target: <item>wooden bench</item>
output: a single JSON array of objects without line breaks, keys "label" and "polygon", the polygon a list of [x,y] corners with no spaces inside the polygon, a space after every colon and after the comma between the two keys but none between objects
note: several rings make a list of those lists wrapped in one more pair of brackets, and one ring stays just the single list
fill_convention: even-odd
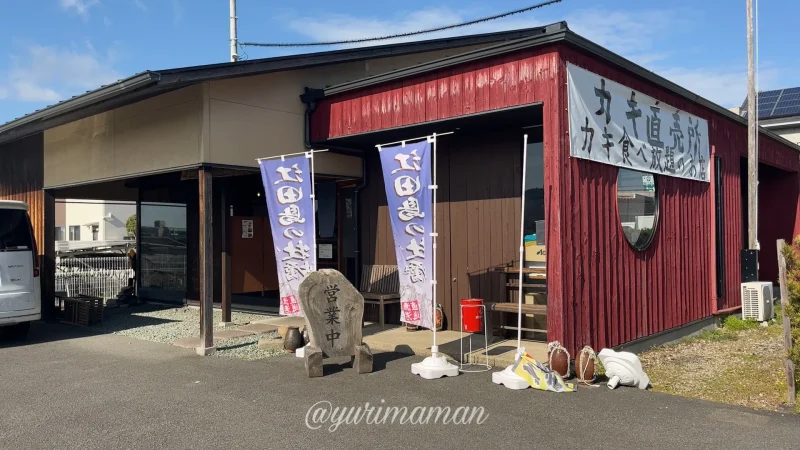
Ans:
[{"label": "wooden bench", "polygon": [[400,288],[398,269],[396,265],[363,265],[360,292],[364,298],[365,304],[376,304],[379,308],[379,323],[382,329],[385,327],[385,306],[388,304],[400,303],[400,296],[399,292]]},{"label": "wooden bench", "polygon": [[[489,303],[487,306],[487,310],[494,312],[518,314],[519,306],[517,303],[505,302],[500,303]],[[522,315],[547,315],[547,305],[522,304]],[[547,329],[534,329],[522,327],[521,330],[523,331],[541,333],[547,333]],[[501,325],[498,327],[502,330],[515,330],[519,329],[515,326]],[[489,324],[490,330],[494,330],[493,326]]]},{"label": "wooden bench", "polygon": [[[487,304],[487,311],[501,313],[518,314],[519,306],[510,294],[514,292],[517,296],[520,288],[520,268],[507,265],[492,267],[492,271],[504,274],[506,281],[507,302],[503,302]],[[548,294],[546,280],[547,270],[543,267],[522,267],[523,282],[522,287],[523,295],[530,293]],[[547,316],[547,306],[539,304],[522,304],[522,315],[536,315]],[[501,335],[506,334],[502,331],[510,330],[517,331],[516,320],[514,325],[500,325]],[[547,329],[538,329],[521,327],[521,331],[537,333],[547,333]],[[494,314],[487,312],[492,323],[488,325],[493,333]]]}]

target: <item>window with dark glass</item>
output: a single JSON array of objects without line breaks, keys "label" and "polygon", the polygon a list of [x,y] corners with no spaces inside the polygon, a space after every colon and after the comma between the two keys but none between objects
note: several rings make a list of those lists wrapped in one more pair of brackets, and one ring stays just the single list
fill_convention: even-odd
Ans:
[{"label": "window with dark glass", "polygon": [[545,229],[544,165],[542,127],[537,127],[525,131],[528,135],[528,141],[526,150],[526,166],[524,218],[525,262],[527,267],[544,267],[546,262]]},{"label": "window with dark glass", "polygon": [[0,212],[0,251],[30,250],[32,247],[33,239],[31,233],[30,223],[26,211],[13,209],[2,209]]},{"label": "window with dark glass", "polygon": [[657,226],[658,216],[657,175],[623,168],[620,167],[617,182],[617,198],[619,217],[625,238],[635,250],[641,251],[646,249],[653,240]]},{"label": "window with dark glass", "polygon": [[80,236],[80,226],[69,226],[69,240],[72,241],[78,241],[81,239]]}]

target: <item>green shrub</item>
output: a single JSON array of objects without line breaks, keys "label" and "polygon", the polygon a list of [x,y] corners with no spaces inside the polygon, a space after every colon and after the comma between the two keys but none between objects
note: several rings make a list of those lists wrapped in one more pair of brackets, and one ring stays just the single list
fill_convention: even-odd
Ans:
[{"label": "green shrub", "polygon": [[742,319],[736,316],[731,315],[727,317],[723,320],[722,325],[723,329],[730,331],[739,331],[758,328],[760,327],[760,323],[755,320],[751,319]]},{"label": "green shrub", "polygon": [[789,352],[789,356],[794,362],[796,370],[796,379],[800,379],[800,235],[794,239],[791,245],[785,244],[782,252],[786,260],[786,273],[788,296],[788,300],[786,308],[786,316],[782,320],[789,320],[791,326],[792,342],[792,347]]}]

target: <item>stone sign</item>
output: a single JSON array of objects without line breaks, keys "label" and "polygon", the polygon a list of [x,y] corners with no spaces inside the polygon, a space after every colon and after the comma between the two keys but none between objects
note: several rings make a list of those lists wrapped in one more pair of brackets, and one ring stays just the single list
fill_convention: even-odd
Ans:
[{"label": "stone sign", "polygon": [[305,350],[304,358],[309,377],[322,376],[322,354],[330,357],[345,356],[354,356],[354,366],[359,373],[367,373],[372,371],[372,355],[367,345],[362,342],[362,332],[364,305],[364,298],[340,272],[328,268],[310,273],[299,286],[299,296],[307,327],[310,331],[310,344]]}]

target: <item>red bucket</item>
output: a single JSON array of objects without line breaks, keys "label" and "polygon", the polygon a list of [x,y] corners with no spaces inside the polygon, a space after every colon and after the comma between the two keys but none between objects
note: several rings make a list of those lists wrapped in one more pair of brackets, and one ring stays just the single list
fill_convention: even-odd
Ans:
[{"label": "red bucket", "polygon": [[483,299],[463,299],[460,302],[461,308],[463,332],[478,333],[483,331]]}]

